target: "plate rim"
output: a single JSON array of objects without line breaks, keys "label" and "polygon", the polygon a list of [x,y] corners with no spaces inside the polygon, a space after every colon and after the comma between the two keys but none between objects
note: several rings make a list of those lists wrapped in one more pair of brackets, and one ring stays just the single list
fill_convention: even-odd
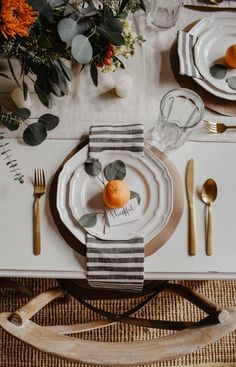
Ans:
[{"label": "plate rim", "polygon": [[[64,213],[66,209],[63,205],[62,210],[59,204],[59,197],[58,192],[60,192],[61,191],[60,186],[60,182],[62,181],[63,173],[69,168],[67,167],[71,165],[71,160],[75,161],[79,153],[80,157],[79,162],[80,161],[85,161],[88,155],[88,145],[86,145],[74,155],[66,162],[61,171],[58,177],[58,188],[56,200],[56,206],[61,220],[64,224],[72,233],[72,234],[76,236],[81,243],[86,244],[85,237],[87,232],[82,229],[82,227],[77,224],[77,228],[73,230],[71,228],[71,224],[68,228],[68,225],[67,220],[65,224]],[[158,160],[168,173],[169,177],[171,181],[171,209],[167,219],[166,220],[165,224],[162,226],[158,232],[153,234],[151,239],[147,241],[145,241],[145,245],[152,241],[154,237],[156,237],[157,236],[159,232],[161,232],[168,222],[171,215],[173,211],[174,194],[173,193],[173,182],[172,177],[167,166],[165,165],[159,157],[152,153],[148,146],[145,146],[145,150],[146,154],[152,157],[151,159],[155,159],[155,161]],[[71,175],[69,180],[69,182],[72,176],[75,171],[75,170],[74,170]],[[65,216],[68,217],[72,222],[72,218],[68,216],[68,214]],[[81,231],[83,235],[83,239],[81,236]],[[83,150],[83,154],[81,155],[82,150]],[[83,160],[81,157],[84,157]]]}]

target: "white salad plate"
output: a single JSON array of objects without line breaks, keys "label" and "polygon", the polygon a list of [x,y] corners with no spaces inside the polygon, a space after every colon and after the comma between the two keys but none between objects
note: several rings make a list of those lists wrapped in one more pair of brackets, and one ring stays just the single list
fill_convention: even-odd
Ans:
[{"label": "white salad plate", "polygon": [[67,227],[82,243],[86,244],[86,233],[89,233],[99,238],[125,240],[143,234],[145,243],[146,244],[156,236],[167,223],[172,212],[173,206],[173,186],[172,179],[166,166],[147,148],[145,148],[145,156],[141,157],[131,152],[125,152],[105,151],[99,154],[99,160],[102,162],[103,168],[108,164],[118,159],[123,160],[126,166],[126,175],[125,180],[129,185],[131,190],[139,193],[141,200],[140,205],[142,215],[140,219],[136,221],[118,225],[113,227],[106,226],[104,235],[104,224],[103,215],[97,215],[98,220],[96,225],[91,228],[84,228],[80,226],[78,222],[81,216],[85,214],[103,211],[104,207],[101,196],[103,185],[98,178],[87,174],[84,169],[84,163],[88,157],[88,146],[86,146],[73,156],[64,166],[58,178],[57,197],[57,207],[61,220]]},{"label": "white salad plate", "polygon": [[232,26],[220,26],[212,28],[199,38],[194,48],[195,63],[199,71],[204,78],[212,87],[229,94],[234,94],[234,98],[236,95],[236,90],[230,88],[226,80],[229,76],[236,76],[236,69],[227,68],[227,70],[225,78],[220,80],[213,77],[210,72],[210,66],[220,63],[221,65],[223,59],[222,55],[225,55],[227,48],[236,42],[236,29],[232,30]]},{"label": "white salad plate", "polygon": [[[198,68],[204,79],[193,78],[202,88],[203,88],[212,94],[224,99],[235,101],[236,99],[236,91],[230,88],[225,80],[219,80],[212,77],[210,73],[210,68],[213,64],[218,63],[222,60],[228,47],[235,43],[236,35],[236,30],[235,26],[236,22],[236,16],[232,14],[233,15],[215,15],[204,18],[200,21],[190,30],[190,34],[199,37],[194,48],[194,56],[196,65]],[[236,69],[227,69],[227,75],[225,79],[230,76],[236,75]]]}]

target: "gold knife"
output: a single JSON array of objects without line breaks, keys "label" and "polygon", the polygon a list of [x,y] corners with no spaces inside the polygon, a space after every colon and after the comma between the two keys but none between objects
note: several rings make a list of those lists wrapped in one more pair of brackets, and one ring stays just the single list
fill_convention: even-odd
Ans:
[{"label": "gold knife", "polygon": [[185,4],[182,6],[188,9],[199,11],[212,12],[217,11],[215,12],[224,11],[236,11],[236,7],[232,7],[228,6],[229,7],[217,6],[210,6],[192,5]]},{"label": "gold knife", "polygon": [[189,246],[188,247],[189,255],[193,256],[196,255],[196,227],[195,210],[194,189],[194,160],[192,159],[188,161],[186,172],[186,187],[188,200],[189,208],[189,237],[188,242]]}]

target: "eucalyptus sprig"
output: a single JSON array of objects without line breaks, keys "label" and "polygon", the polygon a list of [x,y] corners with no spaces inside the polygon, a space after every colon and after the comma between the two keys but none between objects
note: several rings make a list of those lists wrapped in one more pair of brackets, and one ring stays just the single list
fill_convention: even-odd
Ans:
[{"label": "eucalyptus sprig", "polygon": [[[97,177],[102,184],[105,185],[104,176],[108,181],[115,180],[123,180],[126,175],[126,167],[124,162],[120,160],[116,160],[112,162],[105,167],[102,172],[102,164],[97,158],[89,157],[84,164],[84,166],[86,173],[92,176]],[[82,227],[87,228],[94,227],[97,223],[97,216],[102,215],[106,218],[106,212],[98,212],[96,213],[89,213],[84,215],[79,219],[79,223]],[[141,201],[140,195],[134,191],[130,191],[130,199],[136,198],[139,205]],[[105,224],[104,226],[104,234],[105,232]]]},{"label": "eucalyptus sprig", "polygon": [[19,182],[20,183],[24,183],[24,176],[21,172],[20,168],[18,166],[17,160],[12,158],[12,153],[11,149],[9,145],[9,142],[5,140],[3,132],[0,132],[0,143],[1,155],[4,160],[10,171],[14,176],[14,180]]},{"label": "eucalyptus sprig", "polygon": [[[59,117],[49,113],[41,115],[40,117],[36,117],[32,118],[30,110],[26,108],[17,108],[12,112],[8,112],[0,111],[0,121],[5,127],[11,131],[17,130],[21,124],[25,124],[26,128],[23,133],[23,139],[26,144],[33,146],[39,145],[41,143],[46,139],[47,135],[47,131],[54,129],[58,125],[59,121]],[[30,119],[35,121],[32,123],[28,123],[29,118]]]}]

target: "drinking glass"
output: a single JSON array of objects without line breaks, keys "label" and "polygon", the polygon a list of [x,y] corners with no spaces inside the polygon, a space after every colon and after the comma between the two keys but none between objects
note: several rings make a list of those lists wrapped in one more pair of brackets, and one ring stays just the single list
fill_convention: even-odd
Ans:
[{"label": "drinking glass", "polygon": [[194,92],[184,88],[169,90],[162,98],[160,104],[160,113],[156,128],[153,131],[153,137],[158,148],[163,151],[174,149],[184,144],[184,143],[202,119],[204,114],[204,104],[200,97]]},{"label": "drinking glass", "polygon": [[182,0],[146,0],[146,5],[148,13],[147,19],[149,24],[154,27],[158,30],[166,30],[172,27],[176,24],[177,19],[180,8],[183,2]]}]

